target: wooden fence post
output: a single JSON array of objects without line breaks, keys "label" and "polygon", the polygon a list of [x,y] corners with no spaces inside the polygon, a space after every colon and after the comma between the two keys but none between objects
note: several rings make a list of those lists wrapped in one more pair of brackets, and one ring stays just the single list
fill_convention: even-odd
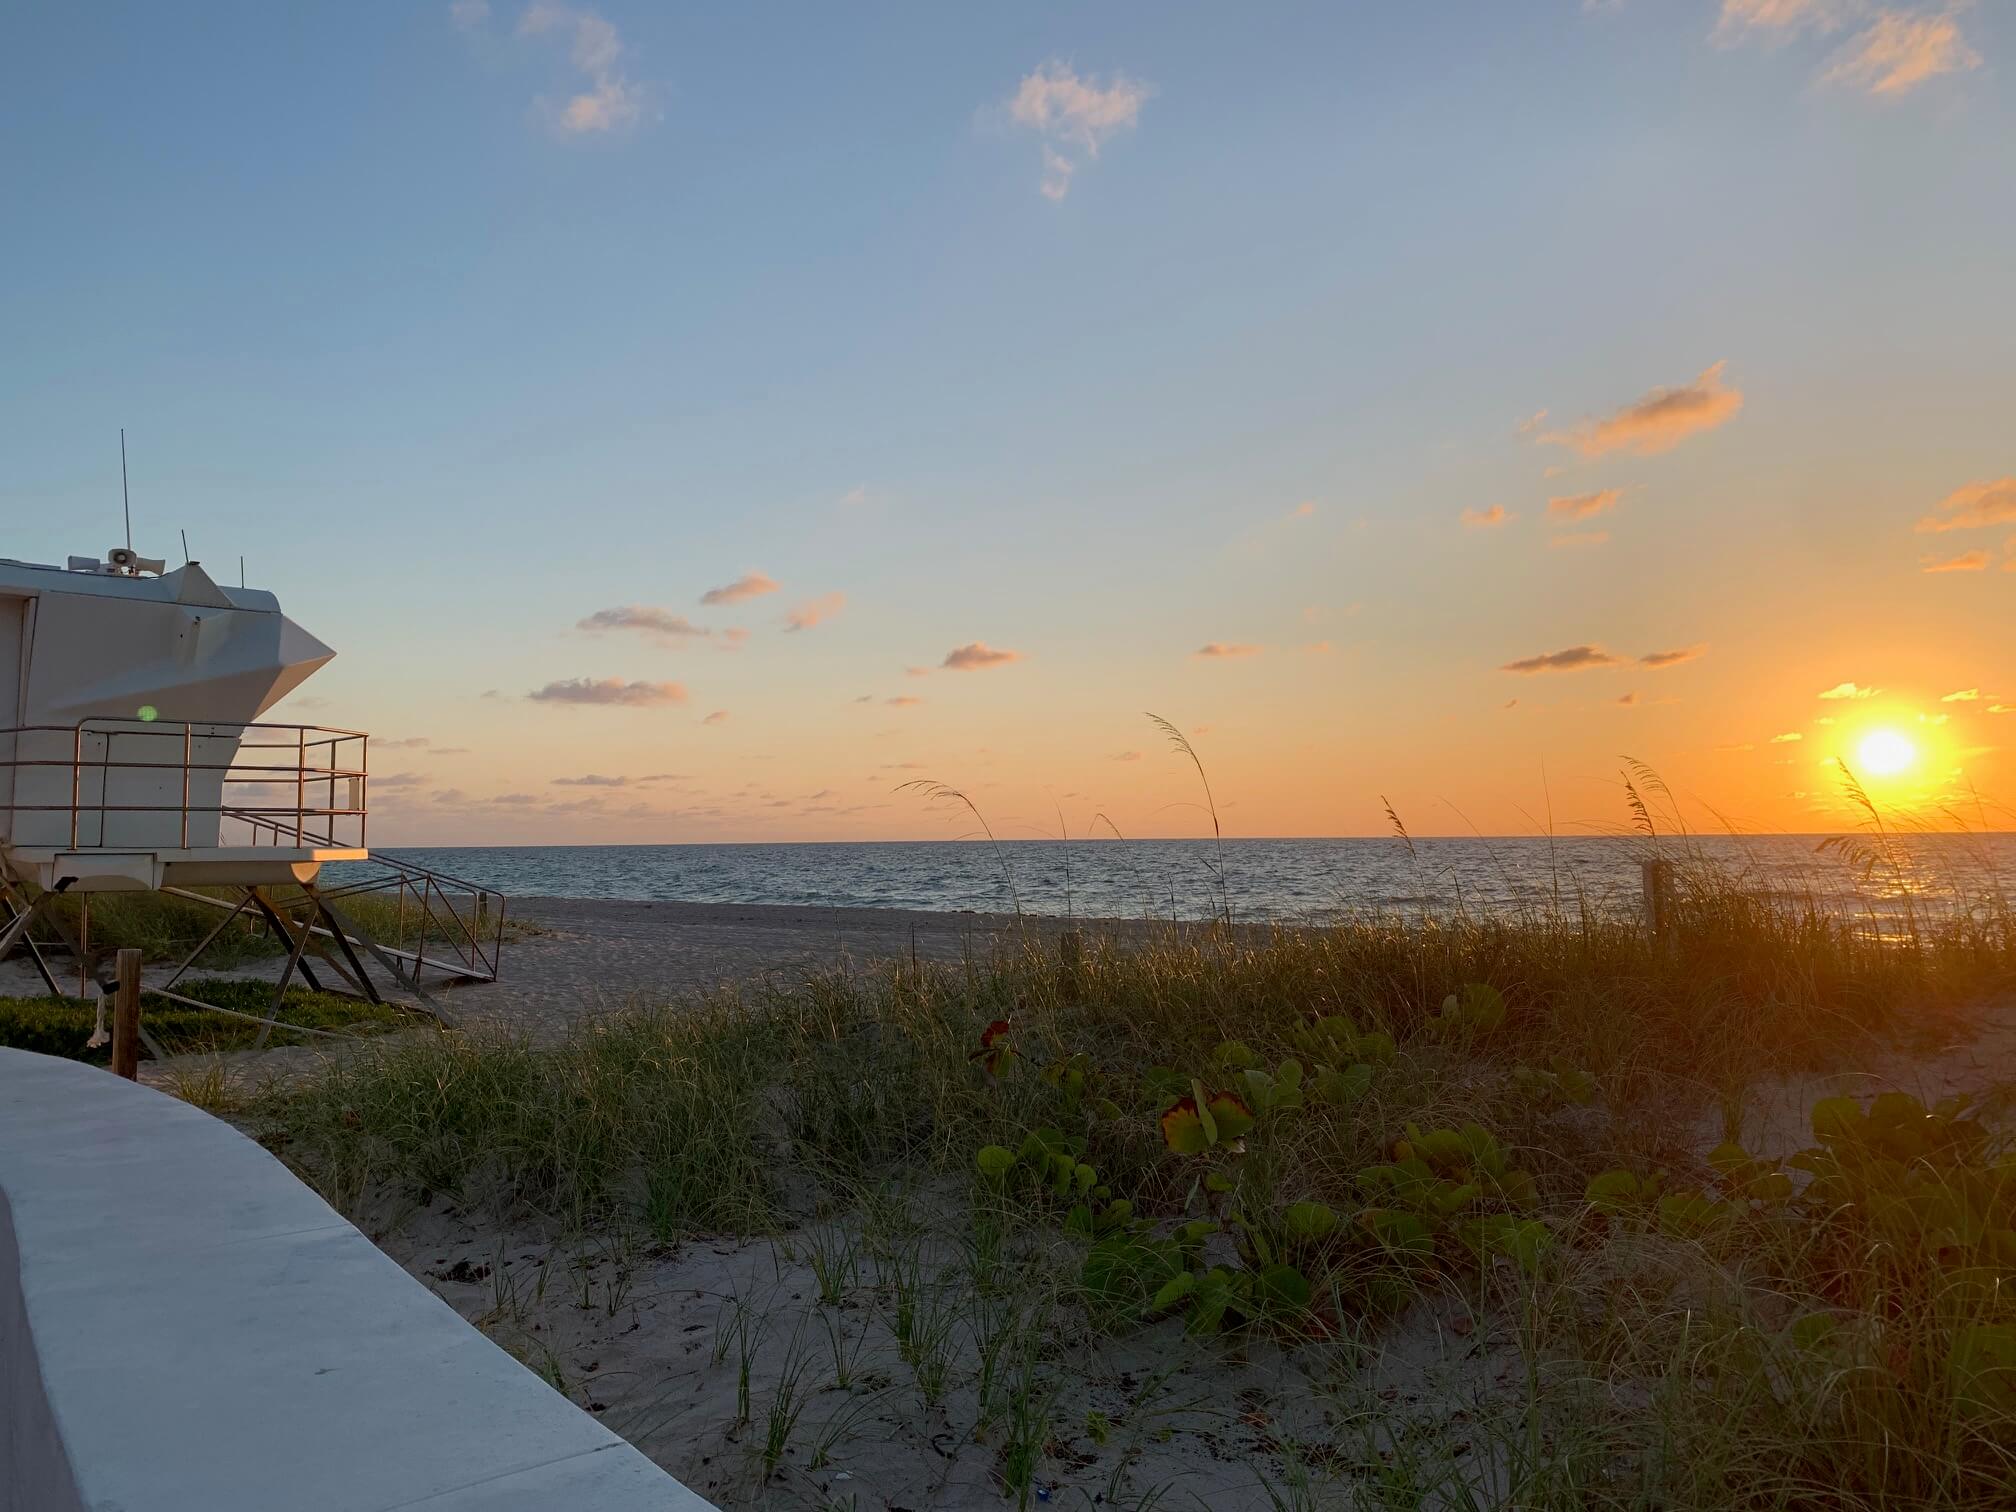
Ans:
[{"label": "wooden fence post", "polygon": [[1668,930],[1670,906],[1670,863],[1663,860],[1650,860],[1641,863],[1642,887],[1646,921],[1655,937],[1663,937]]},{"label": "wooden fence post", "polygon": [[140,1041],[141,985],[142,951],[134,948],[122,948],[116,954],[116,989],[114,1023],[111,1051],[111,1068],[115,1074],[130,1080],[137,1080]]}]

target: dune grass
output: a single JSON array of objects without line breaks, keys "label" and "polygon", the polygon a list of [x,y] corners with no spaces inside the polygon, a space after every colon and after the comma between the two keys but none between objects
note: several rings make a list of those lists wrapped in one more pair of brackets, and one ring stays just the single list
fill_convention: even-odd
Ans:
[{"label": "dune grass", "polygon": [[[97,1016],[92,1006],[72,997],[0,998],[0,1045],[102,1064],[109,1064],[109,1046],[88,1047]],[[141,998],[143,1024],[170,1055],[249,1048],[255,1043],[260,1027],[244,1020],[206,1012],[146,991]],[[396,1008],[339,995],[290,986],[277,1017],[285,1023],[332,1032],[376,1033],[410,1020]],[[268,1016],[271,1004],[271,986],[241,979],[200,979],[180,984],[179,993],[247,1014]],[[276,1030],[276,1043],[299,1043],[299,1038]]]},{"label": "dune grass", "polygon": [[[1031,933],[963,969],[907,965],[811,979],[796,990],[635,1007],[547,1047],[462,1036],[362,1046],[253,1110],[272,1146],[340,1206],[359,1212],[393,1194],[563,1236],[636,1236],[633,1254],[695,1234],[770,1236],[810,1278],[803,1315],[858,1306],[870,1370],[840,1348],[816,1371],[798,1345],[751,1380],[748,1313],[716,1333],[718,1366],[770,1401],[739,1495],[754,1505],[813,1474],[831,1450],[795,1428],[812,1380],[850,1400],[907,1380],[926,1419],[958,1403],[999,1488],[1022,1505],[1061,1476],[1108,1477],[1109,1501],[1162,1506],[1157,1466],[1185,1440],[1266,1420],[1251,1506],[2001,1507],[2016,1472],[2016,1180],[2003,1106],[1824,1105],[1803,1155],[1743,1148],[1744,1092],[1774,1075],[1867,1064],[1877,1047],[1957,1030],[1970,1004],[2016,990],[2016,947],[2005,913],[1959,911],[1888,940],[1825,913],[1770,905],[1698,878],[1681,888],[1664,937],[1613,917],[1360,921],[1314,931],[1197,927],[1054,947]],[[1185,1394],[1188,1428],[1143,1436],[1145,1396],[1122,1425],[1089,1393],[1148,1343]],[[1389,1341],[1418,1336],[1426,1317],[1444,1352],[1398,1395],[1373,1391]],[[1263,1349],[1293,1362],[1292,1381],[1262,1408],[1221,1395]]]}]

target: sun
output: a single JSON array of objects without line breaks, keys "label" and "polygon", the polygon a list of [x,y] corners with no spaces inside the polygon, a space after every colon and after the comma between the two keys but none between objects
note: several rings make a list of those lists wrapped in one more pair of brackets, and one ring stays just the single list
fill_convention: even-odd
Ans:
[{"label": "sun", "polygon": [[1858,746],[1858,767],[1862,772],[1879,777],[1895,776],[1907,770],[1916,763],[1918,752],[1913,742],[1899,732],[1889,729],[1878,729],[1867,734]]}]

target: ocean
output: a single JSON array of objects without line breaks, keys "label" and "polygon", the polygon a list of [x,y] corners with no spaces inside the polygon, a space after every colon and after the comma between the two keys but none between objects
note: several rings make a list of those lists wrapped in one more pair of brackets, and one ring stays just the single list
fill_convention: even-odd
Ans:
[{"label": "ocean", "polygon": [[[1022,912],[1056,916],[1197,919],[1229,909],[1235,919],[1321,922],[1355,914],[1590,908],[1597,911],[1636,909],[1649,842],[1636,837],[1521,838],[1416,839],[1413,849],[1388,838],[1173,840],[919,842],[413,848],[387,848],[385,853],[513,895],[949,911]],[[2016,834],[1914,836],[1899,842],[1898,864],[1868,876],[1836,854],[1820,851],[1821,835],[1689,838],[1687,847],[1720,863],[1745,888],[1812,895],[1851,913],[1895,913],[1906,894],[1938,910],[1998,897],[2016,870]]]}]

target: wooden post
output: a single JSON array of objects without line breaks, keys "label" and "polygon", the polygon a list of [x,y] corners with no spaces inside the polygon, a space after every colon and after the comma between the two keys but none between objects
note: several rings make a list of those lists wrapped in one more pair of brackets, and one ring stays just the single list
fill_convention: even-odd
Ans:
[{"label": "wooden post", "polygon": [[140,1046],[141,984],[142,951],[134,948],[119,949],[116,958],[116,989],[111,1068],[115,1074],[136,1081]]},{"label": "wooden post", "polygon": [[1643,901],[1647,924],[1656,938],[1663,937],[1668,930],[1670,905],[1670,863],[1662,860],[1651,860],[1641,863]]}]

